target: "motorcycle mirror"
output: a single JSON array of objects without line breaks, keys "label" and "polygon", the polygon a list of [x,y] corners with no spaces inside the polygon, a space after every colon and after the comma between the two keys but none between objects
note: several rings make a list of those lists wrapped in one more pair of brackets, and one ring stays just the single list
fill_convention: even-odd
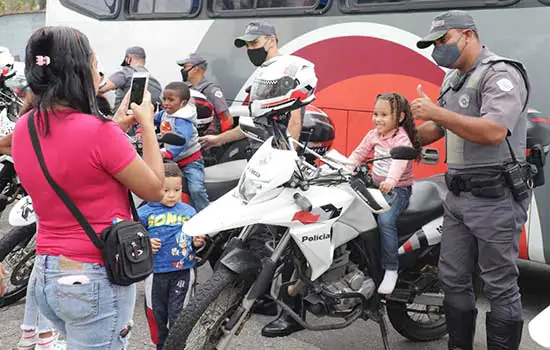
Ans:
[{"label": "motorcycle mirror", "polygon": [[416,149],[411,147],[403,146],[399,146],[392,148],[390,151],[390,155],[392,159],[401,160],[412,160],[416,159],[419,155],[419,151]]},{"label": "motorcycle mirror", "polygon": [[250,117],[250,113],[249,108],[247,105],[237,105],[229,107],[229,113],[234,117]]},{"label": "motorcycle mirror", "polygon": [[256,125],[255,125],[253,120],[249,117],[241,117],[239,121],[239,124],[243,132],[248,138],[256,140],[260,142],[264,142],[264,130]]},{"label": "motorcycle mirror", "polygon": [[162,143],[169,144],[169,145],[182,146],[186,143],[186,139],[183,137],[175,133],[169,132],[167,132],[160,137],[158,141]]}]

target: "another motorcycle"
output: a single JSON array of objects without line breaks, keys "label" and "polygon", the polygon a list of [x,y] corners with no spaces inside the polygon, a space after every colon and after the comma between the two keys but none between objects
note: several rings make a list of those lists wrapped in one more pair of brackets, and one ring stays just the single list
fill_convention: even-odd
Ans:
[{"label": "another motorcycle", "polygon": [[[0,47],[0,118],[2,133],[6,134],[12,130],[19,115],[19,110],[23,103],[23,97],[27,87],[26,80],[22,76],[17,74],[16,63],[13,57],[7,48]],[[3,119],[7,117],[7,122]]]},{"label": "another motorcycle", "polygon": [[4,307],[13,304],[25,296],[29,279],[34,264],[36,241],[36,217],[30,196],[20,193],[21,198],[17,201],[11,209],[9,215],[9,223],[12,228],[9,232],[4,235],[0,241],[0,261],[7,272],[9,277],[6,281],[6,293],[0,299],[0,307]]}]

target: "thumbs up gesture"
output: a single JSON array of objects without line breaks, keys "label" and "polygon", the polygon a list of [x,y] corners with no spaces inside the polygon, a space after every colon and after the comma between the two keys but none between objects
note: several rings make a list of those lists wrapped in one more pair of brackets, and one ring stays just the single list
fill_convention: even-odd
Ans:
[{"label": "thumbs up gesture", "polygon": [[411,104],[411,110],[414,117],[418,119],[425,120],[432,120],[436,117],[441,107],[440,107],[433,102],[423,90],[422,86],[420,83],[417,87],[418,96]]},{"label": "thumbs up gesture", "polygon": [[421,84],[420,83],[417,87],[418,97],[423,98],[429,98],[424,92]]}]

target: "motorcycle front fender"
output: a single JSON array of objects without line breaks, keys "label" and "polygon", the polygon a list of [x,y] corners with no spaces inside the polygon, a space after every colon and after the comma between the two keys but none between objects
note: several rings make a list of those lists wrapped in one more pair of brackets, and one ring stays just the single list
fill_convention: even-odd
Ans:
[{"label": "motorcycle front fender", "polygon": [[36,222],[36,215],[32,205],[32,200],[29,195],[22,198],[14,205],[10,211],[8,221],[11,226],[26,226],[32,224]]},{"label": "motorcycle front fender", "polygon": [[183,225],[183,234],[191,236],[201,236],[208,235],[212,237],[222,231],[246,226],[259,223],[272,224],[271,222],[264,222],[266,215],[273,212],[275,208],[285,208],[294,204],[291,196],[279,196],[269,201],[247,205],[234,196],[235,188],[207,206]]}]

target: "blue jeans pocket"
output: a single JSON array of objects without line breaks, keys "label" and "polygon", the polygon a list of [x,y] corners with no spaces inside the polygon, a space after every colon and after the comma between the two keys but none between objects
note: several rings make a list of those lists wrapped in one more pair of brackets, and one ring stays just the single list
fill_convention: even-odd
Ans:
[{"label": "blue jeans pocket", "polygon": [[66,322],[82,320],[88,319],[97,316],[99,309],[99,283],[93,283],[68,285],[56,283],[57,311],[58,315]]}]

